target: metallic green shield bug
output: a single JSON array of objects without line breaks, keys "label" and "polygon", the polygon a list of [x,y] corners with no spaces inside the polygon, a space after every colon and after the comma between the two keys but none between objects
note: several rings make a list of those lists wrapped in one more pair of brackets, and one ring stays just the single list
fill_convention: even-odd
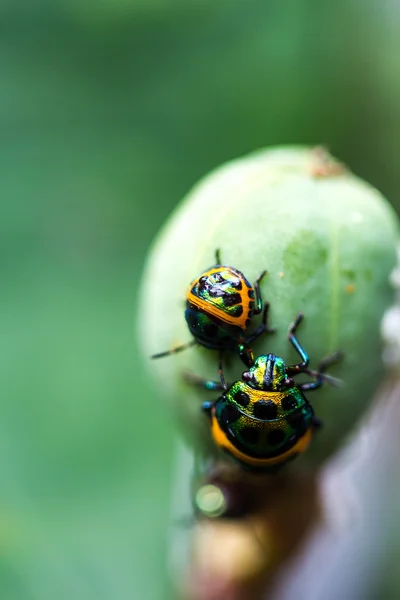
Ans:
[{"label": "metallic green shield bug", "polygon": [[[192,375],[186,376],[190,382],[210,390],[219,390],[224,393],[216,400],[204,402],[203,409],[208,417],[214,442],[221,449],[227,453],[243,467],[255,471],[274,471],[307,449],[311,441],[315,429],[321,426],[320,421],[315,417],[313,408],[306,398],[304,392],[318,389],[327,377],[324,373],[328,367],[341,357],[341,353],[336,353],[321,361],[316,372],[308,368],[309,357],[295,335],[296,329],[304,317],[301,312],[289,329],[288,338],[301,357],[301,363],[286,366],[283,359],[273,354],[260,355],[254,362],[248,371],[244,372],[241,379],[228,386],[220,368],[221,382],[206,381]],[[293,377],[302,373],[314,376],[312,381],[296,384]]]}]

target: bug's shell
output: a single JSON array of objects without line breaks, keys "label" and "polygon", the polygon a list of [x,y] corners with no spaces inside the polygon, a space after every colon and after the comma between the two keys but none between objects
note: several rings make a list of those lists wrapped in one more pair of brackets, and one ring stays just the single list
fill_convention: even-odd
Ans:
[{"label": "bug's shell", "polygon": [[231,386],[227,392],[216,401],[211,413],[211,429],[214,442],[242,465],[255,470],[260,469],[265,470],[277,468],[306,450],[311,442],[313,430],[312,424],[314,411],[302,392],[296,387],[277,392],[268,392],[254,389],[241,380]]},{"label": "bug's shell", "polygon": [[242,341],[245,332],[251,323],[255,305],[255,292],[252,286],[242,273],[232,267],[218,265],[205,272],[192,282],[188,291],[185,317],[190,331],[198,343],[212,349],[228,349]]}]

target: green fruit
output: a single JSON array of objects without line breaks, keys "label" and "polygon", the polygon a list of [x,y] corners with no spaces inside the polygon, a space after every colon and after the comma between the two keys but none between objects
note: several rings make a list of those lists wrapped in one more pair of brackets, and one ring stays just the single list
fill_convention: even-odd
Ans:
[{"label": "green fruit", "polygon": [[[324,424],[303,459],[310,464],[318,464],[332,452],[365,412],[381,379],[385,376],[381,358],[380,322],[393,297],[388,278],[395,265],[399,226],[394,211],[380,193],[345,169],[321,149],[289,148],[263,150],[223,166],[202,180],[179,205],[157,238],[150,253],[144,276],[140,310],[140,339],[148,361],[149,373],[157,385],[159,398],[173,406],[187,439],[206,455],[215,452],[210,436],[206,419],[199,408],[205,399],[212,400],[217,394],[193,388],[182,380],[182,373],[188,371],[210,379],[218,380],[216,352],[197,346],[168,357],[151,361],[150,355],[189,341],[191,337],[184,318],[186,292],[191,281],[215,262],[215,250],[220,247],[223,262],[241,270],[252,283],[264,268],[269,272],[260,285],[264,300],[270,301],[270,325],[277,329],[276,334],[263,337],[253,345],[256,354],[271,352],[290,362],[297,362],[297,357],[287,341],[287,328],[300,310],[306,315],[297,335],[311,357],[311,367],[315,368],[321,357],[341,349],[346,357],[330,371],[345,382],[341,388],[328,385],[306,395]],[[245,367],[237,358],[230,355],[226,376],[228,381],[238,380]]]}]

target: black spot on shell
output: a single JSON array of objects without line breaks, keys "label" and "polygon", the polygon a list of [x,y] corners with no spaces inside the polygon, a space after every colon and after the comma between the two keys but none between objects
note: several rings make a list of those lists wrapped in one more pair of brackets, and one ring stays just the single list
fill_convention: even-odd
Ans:
[{"label": "black spot on shell", "polygon": [[235,294],[224,295],[223,301],[225,306],[229,307],[232,306],[239,305],[242,301],[241,295],[238,293],[233,293]]},{"label": "black spot on shell", "polygon": [[298,411],[287,416],[286,419],[287,423],[294,429],[297,430],[301,430],[305,428],[305,426],[304,417],[301,411]]},{"label": "black spot on shell", "polygon": [[268,439],[268,444],[273,446],[278,445],[282,443],[285,437],[285,432],[281,429],[274,429],[268,436],[267,441]]},{"label": "black spot on shell", "polygon": [[255,293],[253,289],[249,289],[248,292],[248,297],[252,299],[256,298],[255,297]]},{"label": "black spot on shell", "polygon": [[238,305],[234,307],[232,312],[235,317],[240,317],[243,313],[243,307],[240,305]]},{"label": "black spot on shell", "polygon": [[218,329],[217,325],[210,323],[212,324],[206,324],[204,327],[204,334],[208,337],[212,338],[216,336],[218,331]]},{"label": "black spot on shell", "polygon": [[223,409],[221,417],[224,424],[227,425],[232,423],[236,421],[240,418],[241,414],[238,408],[235,406],[231,404],[227,404]]},{"label": "black spot on shell", "polygon": [[254,404],[253,413],[254,417],[258,419],[265,420],[271,420],[276,419],[277,415],[277,407],[273,401],[269,400],[259,400]]},{"label": "black spot on shell", "polygon": [[197,316],[195,312],[191,310],[186,312],[186,319],[189,326],[193,327],[193,328],[197,326],[198,322]]},{"label": "black spot on shell", "polygon": [[241,280],[236,280],[231,282],[232,287],[238,290],[241,290],[242,288],[242,284]]},{"label": "black spot on shell", "polygon": [[254,303],[255,302],[251,301],[249,303],[249,309],[252,310],[254,309]]},{"label": "black spot on shell", "polygon": [[240,435],[244,442],[253,445],[257,444],[257,443],[259,439],[259,432],[255,429],[251,427],[245,427],[240,431]]},{"label": "black spot on shell", "polygon": [[190,328],[193,329],[197,329],[197,328],[199,324],[199,314],[196,310],[195,308],[190,308],[190,307],[186,310],[185,315],[186,321]]},{"label": "black spot on shell", "polygon": [[248,394],[240,390],[235,393],[234,397],[235,401],[243,407],[247,407],[250,401],[250,398]]},{"label": "black spot on shell", "polygon": [[215,316],[214,314],[213,316],[213,320],[217,326],[218,327],[223,327],[224,323],[223,322],[220,318]]},{"label": "black spot on shell", "polygon": [[245,327],[248,328],[250,325],[251,324],[251,320],[249,319],[247,319],[245,323]]},{"label": "black spot on shell", "polygon": [[208,278],[206,277],[208,276],[202,276],[201,278],[200,276],[199,283],[200,287],[203,288],[206,286]]},{"label": "black spot on shell", "polygon": [[282,406],[283,410],[288,411],[289,411],[293,410],[297,408],[297,399],[293,396],[291,395],[287,395],[282,401]]}]

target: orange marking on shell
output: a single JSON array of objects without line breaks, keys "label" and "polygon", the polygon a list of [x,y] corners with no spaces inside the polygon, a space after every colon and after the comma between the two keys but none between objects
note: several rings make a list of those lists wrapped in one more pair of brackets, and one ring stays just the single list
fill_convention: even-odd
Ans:
[{"label": "orange marking on shell", "polygon": [[264,467],[273,466],[285,462],[296,454],[304,452],[310,444],[312,437],[312,428],[307,429],[305,433],[296,443],[293,447],[278,456],[263,459],[246,455],[235,447],[230,441],[220,427],[215,416],[215,408],[212,414],[212,429],[211,427],[212,436],[217,446],[228,451],[235,458],[243,463],[258,467]]}]

